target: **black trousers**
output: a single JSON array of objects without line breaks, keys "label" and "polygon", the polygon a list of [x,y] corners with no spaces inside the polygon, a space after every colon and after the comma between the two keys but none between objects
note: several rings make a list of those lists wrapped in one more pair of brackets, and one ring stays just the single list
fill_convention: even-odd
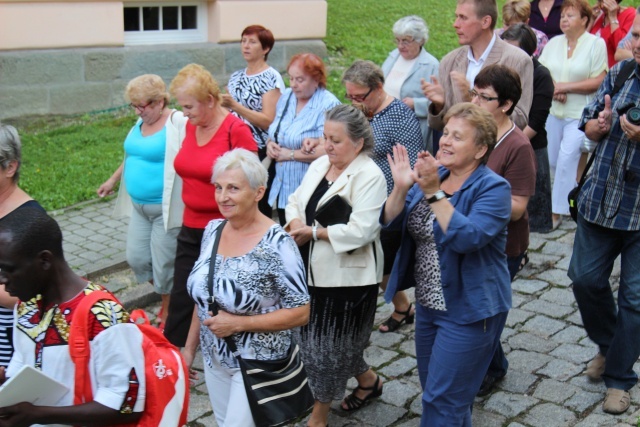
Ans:
[{"label": "black trousers", "polygon": [[177,237],[177,246],[175,264],[174,282],[171,294],[167,320],[165,325],[164,334],[171,343],[178,347],[184,347],[190,327],[195,304],[187,292],[187,280],[196,261],[200,254],[201,240],[205,229],[191,228],[183,225]]}]

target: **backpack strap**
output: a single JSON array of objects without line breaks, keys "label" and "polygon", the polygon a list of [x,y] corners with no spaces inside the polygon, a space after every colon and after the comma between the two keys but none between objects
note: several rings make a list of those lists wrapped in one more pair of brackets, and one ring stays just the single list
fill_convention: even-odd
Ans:
[{"label": "backpack strap", "polygon": [[630,59],[622,66],[614,82],[614,85],[610,94],[610,97],[613,98],[620,90],[628,79],[633,73],[636,67],[636,60]]},{"label": "backpack strap", "polygon": [[112,294],[102,291],[94,291],[84,297],[75,310],[71,324],[68,341],[70,356],[75,365],[74,398],[74,405],[77,405],[93,401],[90,372],[89,371],[90,350],[89,333],[89,317],[92,308],[99,300],[109,300],[120,303]]}]

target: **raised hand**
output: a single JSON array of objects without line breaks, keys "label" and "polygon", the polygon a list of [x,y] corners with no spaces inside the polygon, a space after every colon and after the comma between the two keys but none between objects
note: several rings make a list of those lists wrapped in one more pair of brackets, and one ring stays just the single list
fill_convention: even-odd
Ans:
[{"label": "raised hand", "polygon": [[465,102],[471,102],[471,97],[469,93],[469,90],[471,86],[469,81],[466,79],[466,75],[458,71],[451,71],[450,76],[454,87],[459,93],[461,99]]},{"label": "raised hand", "polygon": [[407,191],[414,183],[414,179],[409,160],[406,147],[400,144],[393,145],[393,157],[389,154],[387,154],[388,163],[389,163],[394,183],[394,186]]},{"label": "raised hand", "polygon": [[440,162],[429,153],[425,151],[420,153],[419,154],[413,172],[413,178],[420,187],[425,195],[431,196],[440,189],[440,180],[438,172],[439,163]]},{"label": "raised hand", "polygon": [[604,108],[598,115],[598,131],[604,134],[606,134],[610,131],[612,122],[612,118],[611,99],[609,95],[605,95],[604,100]]},{"label": "raised hand", "polygon": [[445,99],[443,87],[440,84],[436,76],[431,76],[431,83],[421,78],[421,87],[424,94],[431,102],[436,112],[439,112],[444,106]]}]

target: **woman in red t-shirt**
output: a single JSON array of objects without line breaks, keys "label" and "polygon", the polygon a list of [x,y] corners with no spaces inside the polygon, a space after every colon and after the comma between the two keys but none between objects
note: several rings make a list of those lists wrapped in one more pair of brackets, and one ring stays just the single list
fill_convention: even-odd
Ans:
[{"label": "woman in red t-shirt", "polygon": [[615,54],[618,44],[627,34],[632,26],[635,15],[635,9],[631,7],[623,7],[619,5],[622,0],[598,0],[596,7],[600,12],[596,17],[592,27],[591,26],[590,33],[601,37],[606,43],[608,58],[608,64],[609,68],[616,64]]},{"label": "woman in red t-shirt", "polygon": [[170,91],[182,108],[184,114],[189,120],[186,126],[186,136],[174,162],[175,171],[183,180],[182,197],[185,205],[183,224],[179,233],[176,253],[174,283],[164,335],[176,346],[183,347],[186,341],[193,313],[193,304],[186,290],[187,279],[200,253],[200,246],[203,232],[210,220],[222,218],[215,200],[215,188],[211,182],[212,172],[216,159],[232,149],[240,147],[257,153],[257,146],[248,126],[221,106],[221,96],[218,84],[211,74],[201,66],[196,64],[189,64],[179,71],[170,86]]}]

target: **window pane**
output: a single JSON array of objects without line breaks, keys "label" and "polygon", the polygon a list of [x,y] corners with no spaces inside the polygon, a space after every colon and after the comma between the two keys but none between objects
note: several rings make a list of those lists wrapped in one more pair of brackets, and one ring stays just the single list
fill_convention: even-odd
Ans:
[{"label": "window pane", "polygon": [[159,24],[159,7],[143,7],[143,31],[149,31],[158,30],[160,29]]},{"label": "window pane", "polygon": [[178,6],[172,6],[170,7],[163,7],[162,14],[163,30],[179,30],[178,23]]},{"label": "window pane", "polygon": [[197,6],[182,6],[182,29],[197,29]]},{"label": "window pane", "polygon": [[139,11],[139,7],[124,7],[124,31],[140,31]]}]

